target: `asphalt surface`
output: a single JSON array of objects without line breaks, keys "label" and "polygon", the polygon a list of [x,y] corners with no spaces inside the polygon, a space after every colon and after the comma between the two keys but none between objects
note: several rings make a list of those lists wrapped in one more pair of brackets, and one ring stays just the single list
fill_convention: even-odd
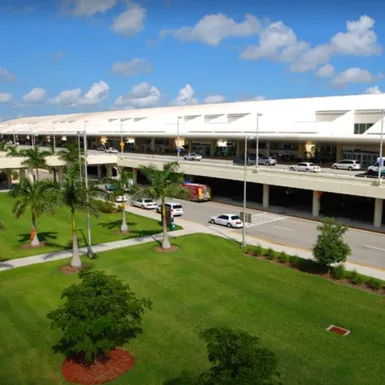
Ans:
[{"label": "asphalt surface", "polygon": [[[268,241],[291,247],[309,250],[312,249],[318,234],[316,228],[319,222],[291,217],[257,210],[248,209],[247,212],[254,214],[253,219],[254,223],[246,225],[247,236],[253,236]],[[350,228],[343,239],[350,245],[353,254],[347,259],[351,262],[376,268],[385,269],[385,235],[373,232]],[[239,214],[242,209],[229,205],[212,202],[199,203],[179,200],[184,209],[184,214],[183,218],[195,222],[212,227],[223,233],[242,232],[242,229],[230,229],[216,225],[212,225],[208,223],[210,217],[215,215],[226,214]],[[169,201],[178,201],[171,198]],[[177,216],[174,221],[178,222]]]}]

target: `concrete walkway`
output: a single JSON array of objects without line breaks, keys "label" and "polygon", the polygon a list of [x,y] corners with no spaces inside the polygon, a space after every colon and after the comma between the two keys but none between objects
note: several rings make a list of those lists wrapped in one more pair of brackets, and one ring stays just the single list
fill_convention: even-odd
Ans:
[{"label": "concrete walkway", "polygon": [[[232,240],[240,244],[242,238],[242,234],[241,230],[231,230],[217,226],[212,226],[208,227],[203,225],[180,218],[175,219],[177,224],[183,227],[183,229],[169,233],[170,239],[197,233],[205,233],[218,236]],[[0,262],[0,271],[41,263],[70,258],[72,250],[64,250],[50,253]],[[162,240],[162,234],[155,235],[94,245],[92,250],[97,253],[157,241]],[[265,248],[271,248],[279,252],[284,252],[290,255],[295,255],[304,259],[313,259],[311,252],[303,249],[290,247],[268,242],[252,236],[247,236],[247,243],[254,246],[259,245]],[[385,271],[347,262],[345,266],[347,270],[355,270],[360,273],[365,275],[374,277],[385,281]],[[128,206],[127,211],[139,215],[158,220],[160,215],[152,211],[143,210]],[[87,252],[87,247],[79,248],[80,255],[85,255]]]}]

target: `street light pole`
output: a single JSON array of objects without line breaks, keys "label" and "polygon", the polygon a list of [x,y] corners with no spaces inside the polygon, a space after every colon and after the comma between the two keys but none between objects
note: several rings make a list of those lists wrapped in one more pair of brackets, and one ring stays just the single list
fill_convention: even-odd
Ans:
[{"label": "street light pole", "polygon": [[56,143],[55,128],[55,122],[53,122],[53,151],[55,154],[56,150]]},{"label": "street light pole", "polygon": [[78,134],[78,149],[79,165],[79,175],[81,181],[82,178],[82,168],[81,155],[80,138],[81,133],[80,131],[76,134]]},{"label": "street light pole", "polygon": [[381,128],[380,147],[380,152],[379,159],[380,157],[378,172],[378,181],[380,185],[381,183],[381,177],[383,166],[383,158],[382,160],[383,154],[383,140],[384,122],[384,109],[382,110],[381,119]]},{"label": "street light pole", "polygon": [[178,115],[177,117],[177,147],[176,145],[177,149],[177,160],[179,163],[179,156],[180,152],[179,143],[179,121],[180,117]]},{"label": "street light pole", "polygon": [[87,224],[88,238],[88,242],[87,253],[89,258],[92,259],[93,257],[92,243],[91,234],[90,209],[89,211],[89,193],[88,188],[89,190],[88,181],[88,172],[87,168],[88,164],[87,159],[87,140],[86,125],[87,121],[84,121],[84,144],[84,172],[85,186],[87,194],[86,196],[87,202]]},{"label": "street light pole", "polygon": [[120,120],[121,137],[120,143],[121,151],[121,156],[123,157],[124,148],[123,137],[123,122],[122,124],[123,120],[121,119]]},{"label": "street light pole", "polygon": [[248,138],[246,135],[245,139],[244,160],[244,176],[243,197],[243,219],[242,238],[242,247],[246,247],[246,210],[247,190],[247,154]]},{"label": "street light pole", "polygon": [[258,172],[259,160],[259,117],[263,115],[261,113],[257,113],[256,120],[256,168]]}]

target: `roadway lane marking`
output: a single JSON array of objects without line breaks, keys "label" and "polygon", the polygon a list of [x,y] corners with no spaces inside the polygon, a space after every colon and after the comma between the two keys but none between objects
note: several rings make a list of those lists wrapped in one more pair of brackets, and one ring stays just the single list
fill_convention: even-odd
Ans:
[{"label": "roadway lane marking", "polygon": [[276,228],[285,230],[290,231],[295,231],[292,229],[280,226],[273,226]]},{"label": "roadway lane marking", "polygon": [[368,245],[363,246],[366,248],[367,248],[380,251],[384,251],[385,253],[385,249],[372,246]]}]

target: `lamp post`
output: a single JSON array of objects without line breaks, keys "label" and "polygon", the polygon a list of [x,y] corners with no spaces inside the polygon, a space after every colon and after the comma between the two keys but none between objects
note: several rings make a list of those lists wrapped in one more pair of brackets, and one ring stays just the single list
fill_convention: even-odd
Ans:
[{"label": "lamp post", "polygon": [[257,113],[256,118],[256,168],[258,172],[259,158],[259,117],[260,117],[264,114],[260,113]]},{"label": "lamp post", "polygon": [[55,128],[55,122],[53,122],[53,152],[56,153],[56,143]]},{"label": "lamp post", "polygon": [[124,120],[120,119],[120,124],[121,136],[120,140],[121,156],[123,157],[124,148],[123,135],[123,121]]},{"label": "lamp post", "polygon": [[[246,212],[247,206],[246,208],[247,194],[247,174],[248,156],[247,152],[248,146],[248,138],[249,137],[245,136],[245,140],[244,159],[244,173],[243,200],[243,218],[242,239],[242,247],[245,247],[247,243],[246,238]],[[250,139],[254,139],[251,136]]]},{"label": "lamp post", "polygon": [[380,153],[379,158],[380,158],[378,170],[378,183],[381,184],[381,180],[383,165],[383,158],[382,160],[383,152],[383,140],[384,122],[384,109],[382,110],[381,119],[381,127],[380,146]]},{"label": "lamp post", "polygon": [[80,139],[81,131],[79,131],[77,132],[78,138],[78,149],[79,165],[79,176],[81,180],[82,178],[82,169],[81,154]]},{"label": "lamp post", "polygon": [[15,129],[13,129],[13,145],[16,146],[16,138]]},{"label": "lamp post", "polygon": [[179,119],[182,117],[178,116],[177,117],[177,147],[176,145],[177,149],[177,161],[179,162],[180,151],[179,142],[180,142],[179,137]]}]

